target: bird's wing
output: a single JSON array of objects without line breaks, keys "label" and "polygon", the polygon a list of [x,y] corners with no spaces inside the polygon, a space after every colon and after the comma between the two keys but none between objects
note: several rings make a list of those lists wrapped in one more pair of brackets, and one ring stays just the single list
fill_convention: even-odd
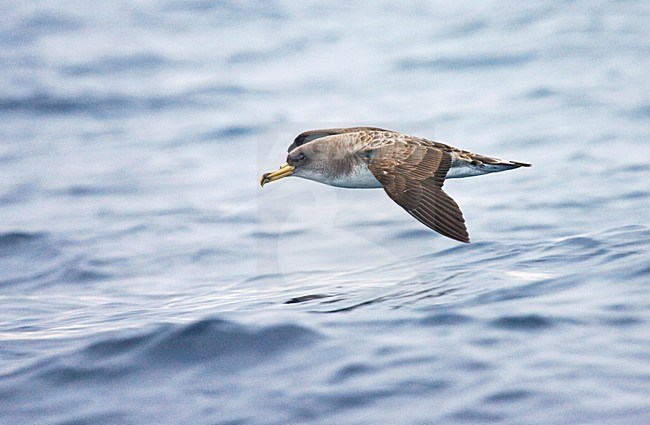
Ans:
[{"label": "bird's wing", "polygon": [[348,133],[372,131],[389,132],[391,131],[373,127],[353,127],[349,128],[342,128],[320,129],[306,131],[297,136],[292,144],[288,147],[288,152],[290,152],[297,147],[312,141],[316,139],[323,138],[328,136],[337,135]]},{"label": "bird's wing", "polygon": [[449,152],[428,143],[422,143],[418,140],[400,137],[396,140],[376,144],[377,148],[367,151],[370,159],[368,167],[374,176],[379,180],[389,197],[415,218],[430,228],[443,235],[461,242],[469,242],[469,237],[461,210],[454,200],[442,190],[445,177],[451,165],[451,156]]}]

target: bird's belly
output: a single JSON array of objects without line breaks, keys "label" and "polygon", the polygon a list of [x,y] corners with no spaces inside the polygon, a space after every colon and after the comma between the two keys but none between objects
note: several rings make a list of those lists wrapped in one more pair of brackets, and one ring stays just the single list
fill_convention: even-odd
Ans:
[{"label": "bird's belly", "polygon": [[328,178],[327,181],[322,182],[332,186],[346,188],[383,188],[381,184],[374,176],[367,167],[357,167],[352,173],[348,174],[346,173],[341,175]]}]

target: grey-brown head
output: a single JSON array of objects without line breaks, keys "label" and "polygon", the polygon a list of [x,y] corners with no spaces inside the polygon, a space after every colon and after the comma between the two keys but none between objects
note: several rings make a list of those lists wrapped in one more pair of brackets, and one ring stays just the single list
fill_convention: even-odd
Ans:
[{"label": "grey-brown head", "polygon": [[353,165],[350,153],[344,144],[322,139],[318,139],[297,147],[290,151],[284,164],[282,164],[278,170],[263,174],[260,181],[262,187],[267,183],[292,175],[298,177],[321,182],[326,182],[333,176],[345,173],[351,173]]}]

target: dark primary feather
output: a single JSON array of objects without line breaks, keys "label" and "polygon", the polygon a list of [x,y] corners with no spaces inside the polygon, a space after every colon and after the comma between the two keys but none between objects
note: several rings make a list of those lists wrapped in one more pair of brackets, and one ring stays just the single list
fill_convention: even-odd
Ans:
[{"label": "dark primary feather", "polygon": [[461,210],[453,199],[446,194],[442,189],[445,177],[451,165],[451,157],[449,153],[438,148],[417,143],[403,143],[397,142],[373,150],[368,167],[375,177],[379,180],[389,197],[415,218],[427,226],[443,235],[462,242],[469,242],[469,237]]}]

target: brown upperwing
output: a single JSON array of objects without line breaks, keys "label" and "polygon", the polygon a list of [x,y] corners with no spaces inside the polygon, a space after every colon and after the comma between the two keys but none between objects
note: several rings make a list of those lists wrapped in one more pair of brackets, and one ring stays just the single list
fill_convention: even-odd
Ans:
[{"label": "brown upperwing", "polygon": [[380,181],[389,197],[419,221],[440,234],[461,242],[469,242],[469,237],[461,210],[454,200],[441,189],[451,164],[451,158],[450,153],[431,145],[427,146],[416,142],[399,141],[372,150],[368,167],[375,177]]}]

